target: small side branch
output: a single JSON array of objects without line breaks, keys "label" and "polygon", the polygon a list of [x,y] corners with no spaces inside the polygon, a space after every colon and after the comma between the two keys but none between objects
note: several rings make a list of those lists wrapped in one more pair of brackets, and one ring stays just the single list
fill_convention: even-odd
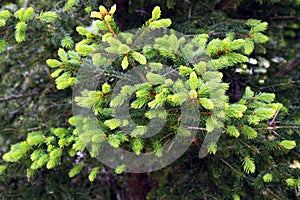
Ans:
[{"label": "small side branch", "polygon": [[1,131],[2,132],[10,132],[25,133],[30,132],[37,131],[41,129],[40,127],[32,127],[34,128],[29,128],[24,130],[20,130],[13,128],[6,128]]},{"label": "small side branch", "polygon": [[221,158],[219,159],[225,164],[237,174],[242,177],[245,178],[247,178],[245,175],[237,170],[227,162],[225,160]]},{"label": "small side branch", "polygon": [[6,97],[0,98],[0,103],[3,102],[12,100],[24,98],[32,96],[39,94],[39,92],[37,91],[32,93],[26,94],[13,95]]},{"label": "small side branch", "polygon": [[[253,128],[256,130],[269,130],[284,129],[300,129],[300,126],[268,126],[270,127],[260,128]],[[200,130],[205,131],[208,129],[201,127],[187,127],[188,129],[195,130]]]},{"label": "small side branch", "polygon": [[276,16],[268,18],[271,20],[278,19],[293,19],[300,20],[300,17],[289,15],[291,16]]},{"label": "small side branch", "polygon": [[253,128],[256,130],[268,130],[283,129],[300,129],[300,126],[268,126],[270,127],[262,128]]},{"label": "small side branch", "polygon": [[297,60],[292,63],[288,65],[283,69],[277,73],[276,72],[275,77],[277,77],[288,74],[290,72],[295,69],[299,66],[300,66],[300,59]]},{"label": "small side branch", "polygon": [[195,130],[199,130],[206,131],[208,129],[201,127],[187,127],[188,129]]}]

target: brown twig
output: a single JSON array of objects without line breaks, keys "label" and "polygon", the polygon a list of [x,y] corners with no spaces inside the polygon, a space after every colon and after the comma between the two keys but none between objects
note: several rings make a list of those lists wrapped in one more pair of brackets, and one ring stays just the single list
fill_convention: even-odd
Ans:
[{"label": "brown twig", "polygon": [[268,88],[272,88],[282,86],[296,83],[300,82],[300,80],[295,81],[289,80],[288,82],[276,84],[264,86],[259,88],[261,89],[260,90]]},{"label": "brown twig", "polygon": [[270,127],[262,128],[253,128],[256,130],[267,130],[282,129],[300,129],[300,126],[268,126]]},{"label": "brown twig", "polygon": [[259,153],[259,149],[255,148],[257,147],[252,147],[252,146],[248,144],[244,141],[240,139],[239,141],[249,148],[250,149],[251,149],[257,153]]},{"label": "brown twig", "polygon": [[[261,128],[253,128],[256,130],[268,130],[283,129],[300,129],[300,126],[273,126],[271,127],[270,125],[269,127]],[[201,130],[205,131],[208,129],[201,127],[187,127],[188,129],[197,130]]]},{"label": "brown twig", "polygon": [[14,128],[6,128],[1,131],[5,132],[14,131],[20,133],[30,132],[37,131],[41,129],[40,127],[32,127],[34,128],[30,128],[23,130],[18,130]]},{"label": "brown twig", "polygon": [[135,46],[142,38],[150,29],[150,26],[147,27],[147,28],[143,30],[143,31],[139,36],[134,42],[131,46],[131,48],[132,50]]},{"label": "brown twig", "polygon": [[201,127],[187,127],[188,129],[197,130],[201,130],[206,131],[208,129]]},{"label": "brown twig", "polygon": [[271,121],[270,123],[269,121],[269,126],[271,127],[275,126],[275,122],[276,118],[277,117],[280,110],[277,110],[272,120]]},{"label": "brown twig", "polygon": [[278,199],[282,200],[282,198],[281,198],[276,194],[273,192],[268,188],[266,190],[271,194]]},{"label": "brown twig", "polygon": [[26,94],[13,95],[6,97],[0,98],[0,102],[3,102],[12,100],[24,98],[32,96],[39,94],[39,92],[37,91],[32,93]]},{"label": "brown twig", "polygon": [[268,18],[271,20],[276,19],[295,19],[300,20],[300,17],[294,16],[276,16]]},{"label": "brown twig", "polygon": [[279,72],[275,74],[275,77],[277,77],[288,74],[290,72],[295,69],[299,66],[300,66],[300,59],[296,60],[292,63],[288,65],[283,69],[279,71]]},{"label": "brown twig", "polygon": [[219,159],[225,164],[236,173],[240,176],[244,177],[242,178],[248,178],[243,174],[241,173],[232,166],[227,162],[223,159],[221,158]]},{"label": "brown twig", "polygon": [[111,33],[113,37],[116,37],[116,35],[111,25],[108,21],[105,20],[105,21],[110,33]]}]

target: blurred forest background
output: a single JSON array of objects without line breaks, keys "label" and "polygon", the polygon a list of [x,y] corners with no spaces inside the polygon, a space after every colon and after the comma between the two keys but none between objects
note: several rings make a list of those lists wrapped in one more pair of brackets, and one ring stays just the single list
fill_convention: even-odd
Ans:
[{"label": "blurred forest background", "polygon": [[[281,125],[299,128],[278,129],[279,134],[293,135],[293,139],[299,144],[300,107],[299,103],[300,95],[300,0],[215,0],[211,1],[179,0],[121,0],[117,1],[107,0],[79,0],[68,10],[64,9],[66,1],[30,0],[13,0],[9,1],[1,0],[0,5],[0,10],[7,9],[14,11],[22,7],[33,7],[37,12],[46,11],[56,11],[59,19],[53,25],[37,26],[32,23],[28,29],[26,41],[21,43],[11,42],[9,47],[0,54],[0,156],[9,150],[10,145],[25,138],[29,132],[38,130],[47,132],[53,127],[69,127],[68,119],[72,114],[71,99],[72,89],[57,91],[54,80],[50,77],[51,71],[44,60],[56,57],[57,51],[61,46],[63,40],[67,40],[72,37],[74,44],[81,38],[76,31],[77,26],[88,26],[90,18],[88,13],[93,10],[98,10],[99,4],[108,7],[117,4],[116,20],[121,30],[128,30],[139,27],[150,18],[152,9],[158,5],[162,10],[162,16],[172,19],[172,28],[179,32],[189,35],[200,33],[208,33],[210,37],[220,37],[225,36],[227,32],[239,32],[240,24],[249,18],[258,19],[269,23],[268,30],[264,33],[270,38],[267,43],[256,48],[248,64],[235,68],[224,70],[224,82],[230,83],[229,94],[231,103],[239,100],[246,86],[250,86],[255,92],[271,92],[276,94],[276,100],[285,106],[278,118]],[[159,171],[146,174],[126,174],[117,175],[110,169],[104,167],[93,183],[87,179],[88,170],[84,170],[72,180],[68,175],[73,159],[65,155],[61,164],[53,170],[42,169],[30,181],[26,176],[26,163],[18,162],[9,167],[0,178],[0,198],[5,199],[136,199],[142,198],[155,199],[223,199],[219,190],[233,192],[228,188],[219,188],[214,185],[214,180],[206,171],[205,162],[214,162],[209,159],[200,160],[197,156],[198,146],[193,145],[188,152],[171,165]],[[248,189],[247,199],[296,199],[297,191],[299,199],[299,188],[288,189],[281,193],[275,190],[264,196],[264,192],[260,186],[243,186]],[[13,39],[13,33],[7,33],[8,27],[1,27],[0,32],[0,37],[7,36],[7,40]],[[299,147],[297,147],[295,153],[290,160],[291,164],[299,155]],[[226,183],[226,176],[218,181]],[[220,163],[220,171],[224,164]],[[286,183],[275,182],[277,185]],[[258,185],[264,183],[254,183]]]}]

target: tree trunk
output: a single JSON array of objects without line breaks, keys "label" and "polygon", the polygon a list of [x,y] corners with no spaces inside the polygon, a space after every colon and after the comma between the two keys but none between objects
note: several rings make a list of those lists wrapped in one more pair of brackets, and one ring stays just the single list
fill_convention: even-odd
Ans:
[{"label": "tree trunk", "polygon": [[128,188],[128,192],[129,200],[145,200],[147,194],[151,188],[150,183],[151,185],[150,180],[147,174],[145,173],[130,173],[132,174],[128,174],[127,178]]},{"label": "tree trunk", "polygon": [[127,30],[126,29],[127,22],[126,20],[126,16],[128,16],[129,2],[128,0],[118,0],[117,2],[116,0],[117,12],[117,18],[119,19],[118,21],[120,22],[119,27],[121,31]]}]

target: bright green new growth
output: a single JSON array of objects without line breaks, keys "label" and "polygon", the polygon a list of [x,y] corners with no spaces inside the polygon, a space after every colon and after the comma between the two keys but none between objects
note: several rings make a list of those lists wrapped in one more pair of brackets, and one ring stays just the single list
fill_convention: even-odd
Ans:
[{"label": "bright green new growth", "polygon": [[[22,42],[26,40],[26,32],[28,24],[28,23],[32,23],[34,21],[39,21],[48,23],[52,23],[56,20],[57,16],[58,15],[54,12],[43,12],[38,15],[34,18],[35,14],[33,8],[30,7],[25,10],[26,9],[22,8],[18,10],[14,13],[14,17],[18,19],[19,21],[16,26],[15,29],[15,38],[18,43]],[[10,15],[9,11],[4,10],[6,11],[1,11],[0,16],[0,23],[0,27],[6,25],[5,22],[11,14]],[[2,24],[1,26],[1,22],[2,20]]]},{"label": "bright green new growth", "polygon": [[[200,112],[200,130],[205,130],[207,134],[218,128],[222,128],[224,133],[219,140],[209,144],[208,149],[210,154],[218,154],[218,144],[222,144],[224,138],[229,137],[232,142],[244,141],[256,143],[260,145],[267,142],[273,148],[261,150],[269,152],[292,150],[296,145],[294,141],[286,140],[269,140],[258,130],[267,126],[266,121],[271,119],[283,106],[279,103],[273,103],[276,95],[267,93],[255,93],[247,86],[244,96],[237,102],[224,104],[228,99],[224,92],[229,88],[228,84],[222,82],[223,74],[217,70],[237,66],[248,61],[248,55],[252,53],[256,44],[265,43],[268,39],[262,32],[266,30],[268,23],[255,20],[248,20],[245,25],[249,27],[249,34],[243,38],[230,34],[224,38],[210,39],[207,34],[199,34],[189,40],[170,31],[162,36],[155,38],[152,45],[134,47],[139,44],[147,32],[171,26],[171,19],[160,19],[161,12],[159,7],[154,8],[151,19],[139,30],[137,37],[129,33],[123,33],[118,30],[113,15],[116,9],[114,5],[109,11],[101,5],[98,11],[93,11],[90,18],[96,18],[92,23],[93,33],[80,25],[75,29],[84,38],[77,43],[74,51],[69,47],[73,46],[71,37],[62,41],[62,46],[72,50],[58,49],[58,58],[46,60],[47,65],[55,70],[51,75],[55,80],[58,89],[64,89],[78,84],[82,81],[76,77],[77,73],[87,61],[92,65],[103,69],[105,78],[95,90],[83,90],[80,96],[75,97],[78,106],[91,110],[97,120],[82,116],[74,116],[68,120],[75,130],[60,128],[52,129],[49,134],[34,132],[28,134],[26,140],[11,146],[11,150],[2,157],[6,162],[17,162],[22,159],[30,160],[28,176],[32,176],[34,171],[43,167],[50,169],[56,167],[59,163],[63,154],[67,153],[72,157],[89,146],[89,156],[95,158],[101,153],[99,147],[106,141],[114,148],[126,148],[138,155],[144,152],[155,152],[156,157],[161,157],[163,153],[162,149],[174,135],[169,133],[179,134],[183,137],[190,136],[190,129],[179,127],[180,105],[191,102],[196,103]],[[39,20],[50,24],[57,18],[54,12],[44,12],[35,17],[32,9],[20,10],[13,14],[19,21],[16,26],[15,38],[18,43],[26,40],[26,33],[27,23],[33,20]],[[117,95],[113,96],[114,82],[109,82],[108,78],[120,79],[125,77],[127,70],[138,68],[139,66],[146,67],[145,76],[140,77],[144,82],[139,84],[123,86]],[[256,166],[259,160],[255,160],[259,150],[255,147],[244,145],[246,153],[236,153],[239,158],[236,165],[247,174],[253,174],[258,170]],[[133,98],[130,104],[132,120],[138,124],[129,132],[123,132],[121,128],[130,126],[129,119],[120,119],[113,116],[113,111],[122,107],[128,98]],[[166,123],[163,129],[152,138],[147,139],[140,137],[147,133],[149,119],[165,119]],[[69,171],[69,176],[73,177],[84,168],[84,163],[78,163]],[[173,70],[177,72],[183,77],[177,80],[173,80],[165,74]],[[96,166],[90,172],[88,179],[93,182],[101,166]],[[5,20],[12,14],[2,11],[0,15],[0,26],[5,26]],[[286,179],[287,186],[294,187],[300,183],[293,179]],[[267,174],[263,176],[263,182],[270,182],[275,178],[271,174]],[[68,1],[65,7],[66,10],[72,9],[76,1]],[[120,165],[115,171],[120,174],[126,169],[126,165]],[[6,42],[0,40],[0,52],[5,50]],[[7,166],[0,166],[0,175],[5,170]],[[233,194],[234,199],[239,199],[239,194]],[[223,128],[220,118],[225,120]],[[197,137],[203,137],[199,131]]]}]

